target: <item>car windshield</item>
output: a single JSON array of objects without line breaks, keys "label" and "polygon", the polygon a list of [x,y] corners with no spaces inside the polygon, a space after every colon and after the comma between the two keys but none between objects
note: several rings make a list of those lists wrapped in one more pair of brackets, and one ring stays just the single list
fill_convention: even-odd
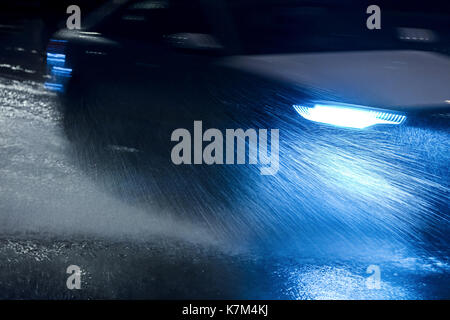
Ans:
[{"label": "car windshield", "polygon": [[[377,5],[381,8],[382,19],[381,30],[369,30],[366,26],[366,20],[371,15],[366,13],[366,8],[373,3],[362,0],[311,0],[307,1],[293,0],[226,0],[226,5],[234,23],[242,51],[253,54],[262,53],[319,51],[352,50],[397,49],[407,48],[425,49],[429,46],[436,50],[436,43],[438,39],[447,41],[450,28],[450,21],[448,4],[435,4],[433,0],[425,2],[413,1],[389,1],[385,0],[377,1]],[[409,43],[401,40],[399,36],[405,31],[408,38],[408,33],[418,29],[431,37],[425,36],[431,43]]]}]

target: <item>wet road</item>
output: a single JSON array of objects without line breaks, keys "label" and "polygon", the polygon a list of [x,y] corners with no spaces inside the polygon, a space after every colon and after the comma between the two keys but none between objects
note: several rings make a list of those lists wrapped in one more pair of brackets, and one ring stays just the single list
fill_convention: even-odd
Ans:
[{"label": "wet road", "polygon": [[[435,179],[418,178],[417,172],[409,171],[410,189],[399,187],[395,180],[399,174],[381,180],[379,170],[363,186],[369,200],[379,195],[373,191],[373,185],[384,187],[386,205],[377,207],[378,213],[397,212],[392,207],[403,203],[402,215],[393,214],[385,219],[400,223],[394,227],[372,212],[375,217],[364,216],[373,227],[362,226],[365,232],[351,230],[360,228],[363,219],[352,215],[337,218],[336,213],[344,210],[333,196],[322,206],[336,205],[335,213],[321,216],[306,215],[303,221],[313,230],[309,233],[305,225],[297,234],[291,230],[275,240],[258,245],[258,239],[270,237],[271,232],[260,232],[254,237],[245,238],[241,229],[235,236],[229,236],[233,221],[222,228],[212,225],[216,221],[206,218],[206,223],[172,211],[153,199],[135,200],[138,196],[133,190],[150,177],[131,167],[122,168],[140,152],[130,147],[110,144],[100,156],[114,159],[108,165],[98,161],[99,157],[90,157],[68,142],[56,104],[56,96],[44,90],[41,82],[0,79],[0,298],[194,298],[307,299],[405,299],[450,298],[448,236],[439,238],[433,228],[440,225],[444,231],[448,229],[447,209],[448,157],[435,157],[441,164],[434,169]],[[73,263],[82,269],[82,290],[67,290],[66,285],[66,268]],[[377,265],[381,272],[381,289],[370,289],[367,285],[367,267]],[[352,180],[354,171],[345,176],[353,183],[328,185],[328,189],[336,191],[339,185],[346,192],[361,185]],[[426,233],[412,237],[416,230],[412,222],[422,225],[431,235],[432,246],[427,242]],[[441,196],[431,193],[418,197],[411,188],[426,183],[422,192],[439,189]],[[325,191],[313,191],[314,184],[295,197],[323,195]],[[161,189],[167,192],[170,181],[149,186],[147,191]],[[364,162],[355,172],[370,178]],[[334,236],[326,237],[332,225],[343,229]],[[340,159],[324,157],[320,169]],[[434,147],[439,152],[448,151],[448,143]],[[433,217],[422,221],[414,210]],[[365,206],[357,202],[352,209],[357,213]],[[302,176],[319,179],[321,171]],[[337,179],[337,172],[333,170],[327,178]],[[308,199],[302,209],[313,208]],[[343,201],[356,200],[341,194]],[[253,219],[234,222],[239,226]],[[265,224],[250,227],[265,229]],[[430,210],[431,202],[439,209]],[[278,218],[267,222],[282,221],[283,217]],[[315,198],[316,208],[322,205]],[[360,238],[362,233],[368,234],[365,239]],[[387,229],[381,237],[379,231]]]}]

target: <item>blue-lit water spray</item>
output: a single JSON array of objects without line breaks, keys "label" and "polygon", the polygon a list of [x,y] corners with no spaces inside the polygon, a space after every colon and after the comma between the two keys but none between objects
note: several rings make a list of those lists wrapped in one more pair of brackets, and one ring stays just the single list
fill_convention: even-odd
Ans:
[{"label": "blue-lit water spray", "polygon": [[[301,101],[301,96],[266,86],[260,82],[252,80],[248,87],[239,88],[230,84],[227,91],[224,86],[211,88],[216,98],[227,104],[233,115],[234,126],[245,128],[278,128],[280,132],[280,171],[274,176],[260,176],[256,168],[231,169],[222,176],[220,186],[225,187],[231,208],[228,212],[213,212],[223,218],[224,229],[240,230],[244,234],[252,233],[256,238],[255,243],[266,245],[279,252],[292,249],[315,256],[332,254],[346,256],[365,253],[370,255],[380,248],[411,248],[413,252],[418,248],[430,249],[435,244],[448,249],[449,211],[449,193],[450,135],[448,116],[442,115],[440,119],[441,126],[435,127],[431,124],[420,126],[407,126],[404,114],[396,114],[392,117],[370,112],[371,120],[377,120],[374,126],[362,129],[342,128],[304,120],[293,108],[289,101]],[[317,100],[323,101],[323,93],[317,93]],[[249,118],[238,118],[241,113],[248,114]],[[248,170],[254,170],[254,174],[248,174]]]},{"label": "blue-lit water spray", "polygon": [[[117,147],[109,124],[126,127],[123,120],[102,122],[111,144],[107,151],[94,145],[87,145],[84,152],[76,156],[91,167],[88,175],[98,180],[105,188],[121,195],[123,199],[148,211],[149,215],[172,214],[176,222],[187,221],[202,225],[203,232],[239,249],[246,248],[269,259],[274,255],[298,260],[298,268],[295,261],[279,268],[279,273],[292,275],[282,280],[293,285],[290,298],[348,298],[369,297],[380,298],[399,297],[403,293],[391,285],[386,291],[369,294],[361,287],[365,274],[357,274],[369,264],[401,263],[399,268],[404,268],[404,258],[418,256],[423,260],[433,256],[432,251],[440,250],[439,259],[448,257],[450,149],[448,119],[443,116],[445,126],[376,125],[366,129],[349,129],[320,124],[303,119],[289,104],[283,104],[280,100],[287,98],[278,92],[256,86],[249,91],[231,84],[232,90],[224,93],[215,88],[212,95],[219,101],[227,106],[229,119],[220,118],[221,124],[210,123],[211,127],[222,128],[225,121],[226,128],[274,128],[280,130],[280,169],[275,176],[261,176],[259,167],[254,165],[230,166],[175,166],[170,163],[169,153],[158,160],[154,156],[154,144],[148,149]],[[103,95],[97,95],[95,103],[107,107],[127,96],[123,91],[113,90],[110,100]],[[188,109],[189,101],[182,99],[176,103],[180,110]],[[353,270],[346,268],[354,261],[364,261]],[[329,290],[329,282],[340,281],[341,285]],[[344,261],[345,268],[336,267],[337,261]],[[447,265],[444,260],[434,263]]]},{"label": "blue-lit water spray", "polygon": [[[271,217],[279,217],[272,223],[290,234],[296,234],[303,243],[312,248],[323,243],[335,244],[344,241],[350,246],[363,243],[378,245],[395,241],[421,243],[424,232],[430,230],[437,237],[442,237],[442,226],[448,226],[448,175],[447,166],[449,162],[448,132],[428,132],[433,129],[403,128],[398,130],[364,131],[345,130],[300,124],[297,129],[287,128],[283,131],[285,142],[281,150],[280,163],[281,169],[277,175],[258,185],[258,194],[264,194],[264,200],[261,204],[261,209],[270,204]],[[433,153],[429,154],[427,150],[433,142],[423,137],[427,135],[440,143],[433,146]]]}]

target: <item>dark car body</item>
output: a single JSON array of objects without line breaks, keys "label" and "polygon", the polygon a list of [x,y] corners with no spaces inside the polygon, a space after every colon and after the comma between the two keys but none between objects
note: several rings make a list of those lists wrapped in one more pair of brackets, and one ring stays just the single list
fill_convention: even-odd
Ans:
[{"label": "dark car body", "polygon": [[[66,114],[77,113],[108,118],[112,121],[125,123],[124,119],[133,118],[135,123],[124,130],[136,130],[136,122],[153,128],[164,142],[169,140],[172,130],[192,124],[193,120],[202,120],[212,127],[285,127],[279,123],[299,118],[292,105],[314,105],[315,101],[328,101],[332,104],[345,104],[406,115],[410,125],[412,120],[433,114],[447,114],[450,104],[450,60],[446,54],[413,50],[419,48],[426,49],[427,44],[405,44],[396,35],[397,29],[391,24],[373,35],[357,23],[365,22],[365,15],[356,14],[356,8],[347,13],[351,1],[344,1],[342,7],[330,1],[306,3],[302,1],[264,1],[258,5],[250,1],[170,1],[114,1],[87,18],[81,30],[60,30],[49,43],[47,61],[52,78],[46,87],[61,92],[66,98]],[[321,18],[331,19],[331,30],[317,23]],[[293,27],[303,27],[313,24],[317,28],[295,31]],[[255,8],[257,13],[253,14],[248,8]],[[267,24],[256,19],[267,19]]]}]

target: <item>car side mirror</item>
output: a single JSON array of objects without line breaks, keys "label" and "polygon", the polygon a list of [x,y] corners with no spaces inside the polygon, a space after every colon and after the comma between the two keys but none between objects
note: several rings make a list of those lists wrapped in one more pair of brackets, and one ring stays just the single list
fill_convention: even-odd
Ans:
[{"label": "car side mirror", "polygon": [[209,34],[195,33],[177,33],[164,36],[164,39],[167,44],[173,48],[187,51],[192,52],[200,53],[204,52],[205,53],[220,52],[223,48],[220,42],[213,36]]}]

